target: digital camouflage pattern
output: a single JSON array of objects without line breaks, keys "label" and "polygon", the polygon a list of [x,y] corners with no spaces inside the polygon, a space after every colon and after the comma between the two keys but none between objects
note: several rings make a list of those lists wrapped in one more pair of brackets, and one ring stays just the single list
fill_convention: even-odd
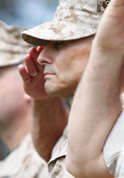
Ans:
[{"label": "digital camouflage pattern", "polygon": [[24,30],[23,28],[10,26],[6,24],[1,21],[0,22],[0,67],[3,67],[11,65],[18,64],[24,61],[24,56],[27,52],[28,54],[29,49],[31,46],[23,41],[20,35],[23,30]]},{"label": "digital camouflage pattern", "polygon": [[90,36],[96,33],[97,28],[102,15],[109,2],[109,0],[81,0],[60,0],[59,5],[55,13],[53,20],[49,22],[45,23],[33,28],[26,31],[22,32],[22,36],[25,41],[31,44],[38,45],[46,45],[48,41],[59,41],[72,40]]},{"label": "digital camouflage pattern", "polygon": [[118,118],[115,125],[114,126],[111,131],[104,146],[103,153],[103,155],[106,166],[108,169],[110,173],[110,174],[114,175],[115,178],[123,178],[124,176],[124,158],[124,143],[122,141],[124,137],[124,118],[124,94],[123,92],[120,96],[122,107],[122,112]]},{"label": "digital camouflage pattern", "polygon": [[46,162],[42,159],[40,158],[38,154],[35,150],[33,146],[30,134],[28,134],[22,141],[18,147],[10,153],[10,155],[4,160],[0,161],[0,178],[47,178],[48,176],[48,168]]},{"label": "digital camouflage pattern", "polygon": [[115,178],[123,178],[124,176],[124,144],[123,147],[119,155],[118,159],[116,163],[116,167]]},{"label": "digital camouflage pattern", "polygon": [[49,178],[75,178],[66,170],[65,163],[65,159],[67,152],[67,128],[65,128],[65,129],[62,136],[60,138],[54,147],[53,152],[52,150],[52,155],[50,161],[48,163],[49,174]]}]

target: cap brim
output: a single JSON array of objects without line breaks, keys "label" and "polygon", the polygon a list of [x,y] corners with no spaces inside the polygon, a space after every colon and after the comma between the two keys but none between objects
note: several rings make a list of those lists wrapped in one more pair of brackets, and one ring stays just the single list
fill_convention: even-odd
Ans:
[{"label": "cap brim", "polygon": [[99,21],[99,17],[98,16],[94,16],[93,18],[90,17],[89,19],[81,21],[76,22],[78,21],[73,22],[69,21],[58,21],[56,20],[42,24],[33,28],[22,32],[22,38],[27,42],[31,44],[40,46],[43,45],[43,46],[47,44],[49,40],[50,41],[62,41],[73,40],[90,36],[96,33]]},{"label": "cap brim", "polygon": [[29,48],[32,46],[23,41],[19,34],[26,29],[24,29],[16,26],[11,26],[1,21],[0,22],[0,67],[5,67],[22,63],[24,61],[24,57],[27,52],[28,54]]}]

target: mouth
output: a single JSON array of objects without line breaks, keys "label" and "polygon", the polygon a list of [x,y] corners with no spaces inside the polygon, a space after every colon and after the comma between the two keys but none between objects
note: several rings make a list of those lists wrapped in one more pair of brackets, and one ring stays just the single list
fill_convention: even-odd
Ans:
[{"label": "mouth", "polygon": [[47,77],[55,75],[55,73],[53,73],[45,72],[44,74],[44,78],[48,78]]},{"label": "mouth", "polygon": [[52,73],[46,72],[45,71],[44,76],[49,75],[55,75],[55,73]]}]

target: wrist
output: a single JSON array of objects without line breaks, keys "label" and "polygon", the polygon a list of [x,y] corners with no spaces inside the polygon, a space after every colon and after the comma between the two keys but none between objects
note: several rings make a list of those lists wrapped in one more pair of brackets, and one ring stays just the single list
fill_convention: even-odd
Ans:
[{"label": "wrist", "polygon": [[56,101],[60,102],[61,100],[61,99],[57,97],[53,97],[49,96],[47,97],[46,97],[42,99],[39,100],[37,99],[32,98],[32,101],[34,105],[41,105],[50,104],[51,105],[53,103],[58,102]]}]

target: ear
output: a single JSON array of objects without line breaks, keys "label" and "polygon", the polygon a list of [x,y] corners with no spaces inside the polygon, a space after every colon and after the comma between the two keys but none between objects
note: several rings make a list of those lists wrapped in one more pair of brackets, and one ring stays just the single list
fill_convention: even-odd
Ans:
[{"label": "ear", "polygon": [[24,96],[25,99],[27,103],[30,103],[31,101],[31,97],[25,93]]}]

